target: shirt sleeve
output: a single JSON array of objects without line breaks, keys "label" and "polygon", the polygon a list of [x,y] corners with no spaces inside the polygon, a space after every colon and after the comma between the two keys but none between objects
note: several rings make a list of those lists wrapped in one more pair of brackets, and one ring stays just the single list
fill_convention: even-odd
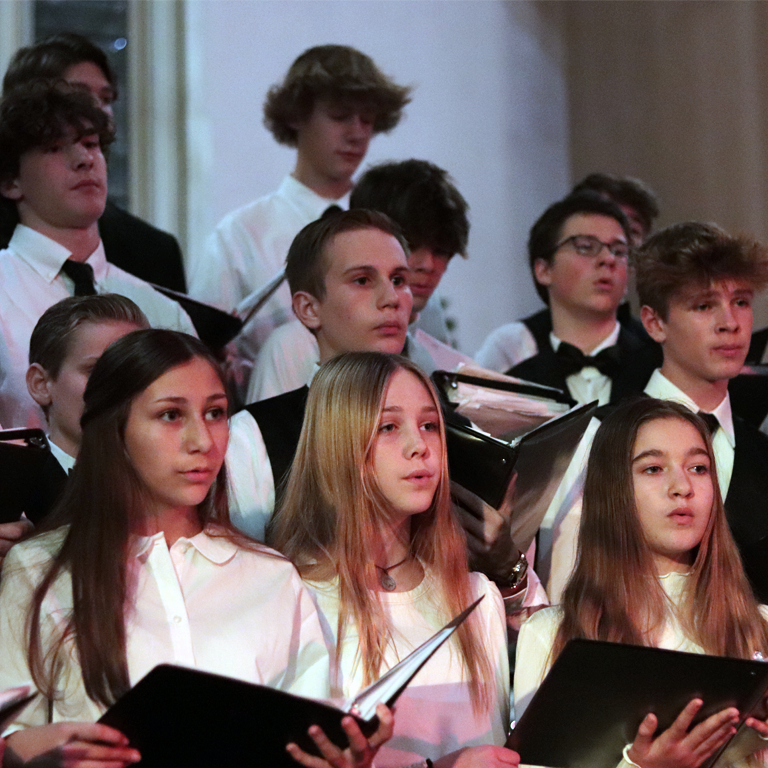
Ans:
[{"label": "shirt sleeve", "polygon": [[231,520],[234,525],[252,538],[263,541],[266,525],[273,513],[275,504],[275,490],[273,474],[265,444],[256,420],[246,411],[242,411],[231,418],[229,442],[226,455],[226,466],[229,479]]},{"label": "shirt sleeve", "polygon": [[524,360],[534,356],[538,351],[538,347],[534,338],[523,322],[515,322],[500,327],[490,333],[475,356],[477,363],[483,367],[503,373]]}]

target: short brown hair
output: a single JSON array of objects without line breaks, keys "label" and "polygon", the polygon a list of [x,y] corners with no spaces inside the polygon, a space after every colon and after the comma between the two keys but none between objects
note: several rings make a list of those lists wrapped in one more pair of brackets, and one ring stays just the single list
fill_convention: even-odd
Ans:
[{"label": "short brown hair", "polygon": [[299,291],[304,291],[322,301],[325,296],[325,277],[328,271],[329,265],[325,257],[328,246],[336,236],[344,232],[368,229],[377,229],[396,238],[402,247],[406,257],[410,255],[407,243],[398,225],[383,213],[364,209],[356,209],[348,211],[339,211],[323,217],[305,226],[293,240],[287,255],[285,273],[292,295]]},{"label": "short brown hair", "polygon": [[29,364],[39,364],[52,378],[56,379],[68,354],[73,335],[77,328],[84,323],[89,322],[94,324],[116,322],[133,323],[139,330],[151,327],[142,310],[131,300],[118,294],[102,294],[98,295],[68,297],[58,302],[45,311],[36,324],[31,335],[29,350]]},{"label": "short brown hair", "polygon": [[741,280],[749,283],[756,292],[768,285],[768,250],[763,244],[748,236],[733,237],[716,225],[710,223],[686,222],[673,225],[653,235],[633,254],[637,288],[641,304],[649,306],[663,319],[667,320],[670,300],[691,288],[728,280]]},{"label": "short brown hair", "polygon": [[411,87],[397,85],[392,79],[382,73],[370,57],[351,47],[339,45],[324,45],[308,49],[295,60],[282,83],[274,85],[269,91],[264,102],[264,124],[279,143],[295,147],[298,136],[295,125],[309,118],[318,99],[326,99],[364,104],[375,112],[373,131],[377,133],[390,131],[398,124],[404,107],[410,100]]}]

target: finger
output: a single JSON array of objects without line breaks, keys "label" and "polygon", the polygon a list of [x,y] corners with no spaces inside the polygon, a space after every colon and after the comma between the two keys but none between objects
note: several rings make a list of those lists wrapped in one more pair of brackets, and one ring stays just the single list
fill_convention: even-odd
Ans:
[{"label": "finger", "polygon": [[657,719],[654,714],[650,713],[643,719],[639,727],[633,743],[634,747],[641,751],[645,751],[650,745],[658,724]]},{"label": "finger", "polygon": [[484,502],[475,494],[465,488],[454,481],[450,481],[450,494],[460,508],[464,509],[469,513],[473,514],[477,517],[482,518]]},{"label": "finger", "polygon": [[514,499],[518,474],[519,473],[515,472],[505,494],[503,502],[498,511],[502,514],[506,513],[505,517],[510,513],[514,505]]},{"label": "finger", "polygon": [[372,738],[370,743],[376,742],[374,746],[379,746],[387,741],[392,737],[394,730],[395,718],[394,711],[383,704],[378,704],[376,710],[380,725],[376,732]]},{"label": "finger", "polygon": [[456,506],[455,508],[460,524],[468,534],[482,541],[484,537],[484,522],[460,506]]},{"label": "finger", "polygon": [[686,705],[669,728],[668,730],[671,734],[676,735],[682,740],[687,732],[695,716],[701,708],[703,704],[702,699],[693,699]]},{"label": "finger", "polygon": [[768,724],[763,721],[753,717],[749,717],[746,721],[746,726],[756,731],[760,736],[764,738],[768,738]]},{"label": "finger", "polygon": [[140,755],[137,750],[122,746],[118,747],[101,744],[97,744],[90,742],[76,741],[61,745],[61,752],[64,762],[77,761],[112,762],[131,764],[139,761]]},{"label": "finger", "polygon": [[325,759],[335,765],[341,765],[343,761],[343,752],[330,740],[319,726],[314,725],[309,728],[308,732],[313,741],[318,748]]},{"label": "finger", "polygon": [[691,730],[687,735],[684,740],[689,748],[694,749],[699,745],[724,728],[728,730],[738,719],[739,714],[737,709],[731,707],[723,710],[710,716]]},{"label": "finger", "polygon": [[119,731],[104,724],[82,722],[84,723],[73,723],[73,727],[70,735],[67,741],[97,742],[101,742],[105,744],[120,745],[127,745],[129,742],[128,738]]},{"label": "finger", "polygon": [[290,743],[286,745],[286,750],[295,761],[307,768],[327,768],[325,761],[309,754],[304,751],[294,743]]},{"label": "finger", "polygon": [[349,748],[355,762],[358,762],[371,752],[371,746],[368,740],[360,730],[356,721],[351,717],[346,717],[341,720],[342,727],[347,735],[349,742]]},{"label": "finger", "polygon": [[697,755],[701,760],[705,760],[726,743],[736,732],[735,726],[729,721],[723,725],[705,740],[692,749],[693,753]]}]

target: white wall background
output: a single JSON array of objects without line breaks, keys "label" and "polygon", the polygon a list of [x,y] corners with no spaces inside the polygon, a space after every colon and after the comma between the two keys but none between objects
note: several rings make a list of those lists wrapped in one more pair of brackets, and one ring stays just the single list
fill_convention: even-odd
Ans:
[{"label": "white wall background", "polygon": [[416,86],[404,120],[391,134],[375,138],[366,162],[413,157],[428,159],[449,170],[471,207],[470,260],[454,259],[441,287],[458,322],[458,341],[463,352],[474,353],[490,330],[539,307],[525,263],[525,242],[529,227],[546,206],[566,192],[570,180],[564,50],[559,9],[535,2],[431,0],[189,0],[186,4],[191,227],[189,250],[196,248],[225,213],[275,188],[293,167],[294,151],[277,145],[261,123],[261,103],[269,86],[280,80],[295,57],[309,46],[328,43],[350,44],[371,55],[381,68],[398,81]]}]

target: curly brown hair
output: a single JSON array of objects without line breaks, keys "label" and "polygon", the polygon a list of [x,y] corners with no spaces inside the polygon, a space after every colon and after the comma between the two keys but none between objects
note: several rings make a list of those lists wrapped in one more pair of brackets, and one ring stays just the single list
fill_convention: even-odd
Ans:
[{"label": "curly brown hair", "polygon": [[363,105],[375,113],[373,133],[388,132],[398,124],[404,107],[410,100],[411,87],[397,85],[392,79],[381,72],[370,57],[351,47],[339,45],[323,45],[308,49],[295,60],[282,83],[274,85],[268,92],[264,104],[264,123],[278,142],[293,147],[297,145],[298,134],[295,125],[309,119],[318,98]]}]

